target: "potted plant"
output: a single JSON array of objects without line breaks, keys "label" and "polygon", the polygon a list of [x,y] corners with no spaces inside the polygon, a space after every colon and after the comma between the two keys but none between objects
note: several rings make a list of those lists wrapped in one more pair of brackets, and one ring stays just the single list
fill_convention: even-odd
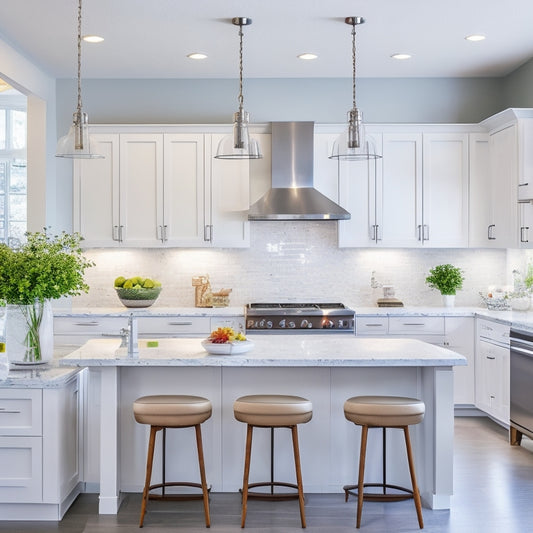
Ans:
[{"label": "potted plant", "polygon": [[[12,248],[5,244],[0,244],[0,299],[8,306],[6,340],[8,354],[10,361],[38,362],[52,358],[53,344],[52,313],[50,300],[66,296],[78,295],[88,291],[88,286],[84,281],[84,271],[95,264],[85,258],[80,247],[82,237],[78,234],[68,234],[64,232],[60,235],[51,236],[45,232],[26,233],[26,242],[17,248]],[[46,336],[44,330],[49,332]]]},{"label": "potted plant", "polygon": [[437,289],[443,295],[444,305],[448,306],[452,306],[454,302],[456,291],[461,289],[464,277],[461,269],[450,264],[445,264],[441,265],[438,265],[431,269],[425,280],[429,287]]}]

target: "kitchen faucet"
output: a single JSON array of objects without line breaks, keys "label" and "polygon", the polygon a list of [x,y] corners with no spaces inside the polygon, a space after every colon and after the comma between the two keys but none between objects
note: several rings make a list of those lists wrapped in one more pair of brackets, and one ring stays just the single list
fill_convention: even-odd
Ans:
[{"label": "kitchen faucet", "polygon": [[127,347],[129,357],[138,356],[139,351],[138,348],[138,326],[136,316],[135,318],[132,312],[128,318],[128,324],[127,328],[122,328],[120,331],[121,341],[120,348],[124,348]]}]

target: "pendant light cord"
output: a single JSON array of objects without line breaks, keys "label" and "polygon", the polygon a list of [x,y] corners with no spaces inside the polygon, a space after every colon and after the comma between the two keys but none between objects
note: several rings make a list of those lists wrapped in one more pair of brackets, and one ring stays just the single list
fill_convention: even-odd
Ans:
[{"label": "pendant light cord", "polygon": [[239,103],[239,108],[242,109],[243,107],[243,36],[242,23],[239,26],[239,36],[240,40],[239,53],[240,57],[239,66],[239,95],[238,99]]},{"label": "pendant light cord", "polygon": [[78,9],[78,24],[77,47],[78,54],[77,63],[77,110],[80,115],[82,107],[81,86],[81,35],[82,13],[82,0],[79,0]]},{"label": "pendant light cord", "polygon": [[353,77],[352,81],[353,103],[353,109],[357,108],[356,107],[356,40],[355,21],[352,28],[352,65]]}]

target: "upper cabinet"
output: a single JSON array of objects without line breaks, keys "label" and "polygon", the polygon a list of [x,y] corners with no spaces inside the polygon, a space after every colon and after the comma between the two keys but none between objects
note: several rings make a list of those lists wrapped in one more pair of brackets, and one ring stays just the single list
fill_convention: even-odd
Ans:
[{"label": "upper cabinet", "polygon": [[222,134],[186,133],[126,133],[104,134],[95,133],[93,137],[106,157],[100,160],[83,160],[74,162],[74,229],[85,237],[84,245],[88,247],[111,247],[115,246],[140,247],[178,246],[185,247],[249,247],[249,224],[247,217],[249,202],[249,161],[220,161],[212,158]]},{"label": "upper cabinet", "polygon": [[375,245],[391,247],[463,247],[468,245],[468,137],[467,133],[391,131],[389,127],[385,133],[371,135],[383,159],[345,163],[346,167],[339,167],[340,193],[340,202],[352,215],[352,220],[339,222],[339,246],[362,246]]}]

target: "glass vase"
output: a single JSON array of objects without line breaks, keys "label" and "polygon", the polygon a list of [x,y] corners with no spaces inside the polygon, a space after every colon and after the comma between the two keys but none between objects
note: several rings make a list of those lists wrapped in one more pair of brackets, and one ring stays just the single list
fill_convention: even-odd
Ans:
[{"label": "glass vase", "polygon": [[11,304],[7,306],[6,337],[6,344],[9,361],[13,363],[24,364],[35,364],[47,362],[53,358],[53,314],[51,304],[48,300],[41,302],[37,300],[33,304],[25,305],[19,305]]}]

